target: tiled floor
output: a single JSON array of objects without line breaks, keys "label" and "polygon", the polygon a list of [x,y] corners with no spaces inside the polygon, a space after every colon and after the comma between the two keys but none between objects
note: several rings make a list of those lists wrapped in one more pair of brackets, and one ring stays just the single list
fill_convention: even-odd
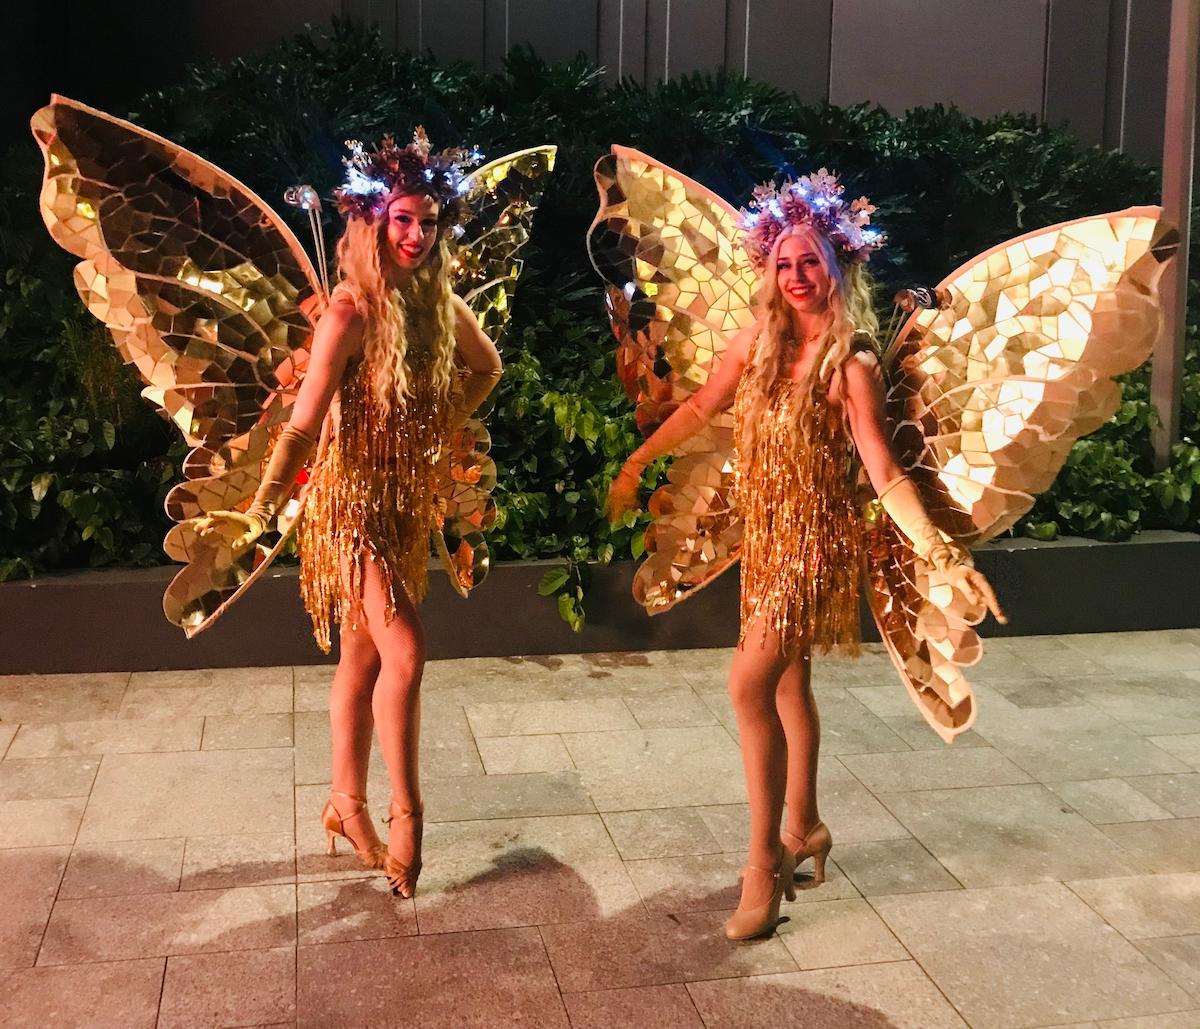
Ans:
[{"label": "tiled floor", "polygon": [[[425,869],[416,901],[396,900],[349,856],[326,858],[318,818],[328,784],[327,667],[0,678],[0,1027],[146,1029],[511,1026],[604,1029],[1047,1027],[1200,1028],[1200,629],[1166,632],[992,641],[974,676],[981,704],[977,730],[948,749],[917,718],[877,649],[854,664],[819,662],[816,679],[824,727],[821,800],[836,842],[824,887],[800,891],[776,937],[741,947],[726,943],[718,930],[735,901],[747,820],[734,719],[722,689],[728,651],[438,662],[428,669],[424,694]],[[385,811],[387,780],[377,759],[370,774],[372,810]]]}]

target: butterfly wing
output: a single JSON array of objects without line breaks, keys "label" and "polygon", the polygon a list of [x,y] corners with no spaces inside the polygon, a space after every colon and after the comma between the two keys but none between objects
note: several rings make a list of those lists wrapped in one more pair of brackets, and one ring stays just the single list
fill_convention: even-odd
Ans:
[{"label": "butterfly wing", "polygon": [[[1076,439],[1107,421],[1120,402],[1115,376],[1138,367],[1150,354],[1160,325],[1156,288],[1164,264],[1178,246],[1178,234],[1162,220],[1159,208],[1142,207],[1050,226],[996,246],[954,272],[937,287],[949,293],[949,306],[913,313],[884,357],[894,447],[920,490],[931,518],[942,531],[967,546],[992,538],[1014,524],[1053,481]],[[947,740],[969,727],[974,717],[974,699],[960,669],[979,660],[982,645],[972,627],[985,615],[912,552],[905,538],[883,517],[871,532],[869,599],[883,638],[913,698],[929,722]]]},{"label": "butterfly wing", "polygon": [[[462,228],[453,262],[454,289],[471,308],[484,332],[500,347],[509,321],[513,297],[523,265],[520,254],[529,237],[533,219],[555,161],[556,147],[547,145],[512,153],[478,169],[463,179],[463,191],[471,213]],[[487,575],[490,558],[484,533],[495,523],[496,509],[491,495],[496,483],[496,466],[488,454],[491,439],[480,417],[473,417],[449,439],[438,464],[440,527],[433,534],[434,547],[456,590],[464,597]]]},{"label": "butterfly wing", "polygon": [[50,234],[63,248],[81,258],[74,279],[86,307],[109,328],[118,351],[145,381],[144,393],[179,429],[191,448],[184,465],[185,481],[171,489],[165,506],[175,525],[163,545],[170,557],[187,563],[163,596],[166,616],[191,636],[211,623],[275,556],[296,513],[294,504],[278,538],[235,555],[224,543],[199,542],[186,520],[213,510],[235,508],[253,496],[276,432],[286,422],[305,367],[319,289],[312,266],[292,232],[253,191],[200,157],[134,125],[60,96],[32,118],[32,129],[46,160],[40,207]]},{"label": "butterfly wing", "polygon": [[[607,299],[611,323],[618,341],[617,370],[635,406],[638,429],[647,436],[683,402],[707,382],[720,363],[730,338],[755,320],[750,307],[758,279],[737,245],[737,214],[729,204],[703,186],[634,149],[616,146],[594,168],[601,205],[587,236],[592,264],[608,284]],[[739,558],[742,526],[731,495],[734,483],[733,415],[724,411],[677,452],[668,472],[668,483],[654,492],[648,506],[654,520],[645,535],[646,558],[635,575],[634,595],[652,614],[661,613],[712,581]]]}]

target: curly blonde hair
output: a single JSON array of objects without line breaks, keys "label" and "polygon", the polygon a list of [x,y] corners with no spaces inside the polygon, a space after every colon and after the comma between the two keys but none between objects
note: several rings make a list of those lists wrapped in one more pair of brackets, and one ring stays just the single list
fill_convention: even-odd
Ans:
[{"label": "curly blonde hair", "polygon": [[385,252],[386,218],[350,218],[336,248],[337,286],[334,291],[346,294],[364,320],[364,356],[374,374],[374,393],[379,403],[406,406],[412,375],[408,354],[410,339],[422,337],[430,341],[433,385],[441,396],[449,394],[455,350],[449,245],[444,225],[439,224],[438,238],[431,252],[400,289],[389,285],[385,273]]},{"label": "curly blonde hair", "polygon": [[833,375],[850,355],[855,336],[865,334],[875,340],[879,326],[873,300],[874,283],[865,267],[858,263],[842,264],[829,240],[823,234],[805,226],[793,226],[781,233],[772,246],[764,268],[762,282],[755,301],[763,321],[761,331],[752,348],[744,375],[750,399],[739,442],[744,453],[749,453],[753,446],[755,429],[765,409],[771,389],[779,376],[782,352],[792,333],[791,309],[779,287],[777,267],[780,248],[785,239],[800,236],[808,242],[821,261],[828,278],[825,323],[820,334],[818,354],[806,376],[805,389],[810,399],[802,422],[792,427],[798,439],[807,431],[809,420],[817,406],[814,401],[827,390]]}]

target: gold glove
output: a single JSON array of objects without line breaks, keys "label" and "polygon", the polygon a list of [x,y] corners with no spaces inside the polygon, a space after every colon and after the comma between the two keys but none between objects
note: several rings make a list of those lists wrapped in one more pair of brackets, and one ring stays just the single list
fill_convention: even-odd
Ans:
[{"label": "gold glove", "polygon": [[697,432],[708,420],[700,411],[694,401],[694,397],[690,397],[677,408],[625,462],[610,488],[605,510],[609,521],[616,522],[625,512],[639,508],[637,494],[643,472],[650,463],[658,457],[675,450]]},{"label": "gold glove", "polygon": [[456,430],[463,426],[491,393],[502,377],[502,369],[496,369],[488,372],[469,371],[462,381],[461,392],[456,399],[451,416],[451,428]]},{"label": "gold glove", "polygon": [[889,516],[911,542],[916,553],[928,562],[964,593],[972,604],[984,603],[1001,624],[1008,622],[986,577],[975,569],[969,552],[955,541],[946,539],[928,517],[915,485],[907,476],[898,476],[880,492],[878,499]]},{"label": "gold glove", "polygon": [[956,543],[948,542],[929,519],[914,483],[906,476],[899,476],[884,487],[878,498],[886,512],[911,542],[915,551],[941,572],[957,565],[973,566],[969,552]]},{"label": "gold glove", "polygon": [[251,504],[245,512],[229,511],[214,511],[194,522],[197,534],[202,537],[221,535],[231,538],[233,550],[241,550],[253,544],[266,530],[271,520],[293,489],[297,476],[315,445],[315,438],[289,424],[282,431],[277,439],[259,487]]}]

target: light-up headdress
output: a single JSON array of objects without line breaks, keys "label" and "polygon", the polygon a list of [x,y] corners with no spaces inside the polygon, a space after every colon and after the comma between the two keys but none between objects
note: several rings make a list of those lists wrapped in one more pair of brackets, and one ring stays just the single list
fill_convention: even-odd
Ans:
[{"label": "light-up headdress", "polygon": [[870,216],[876,209],[864,195],[846,206],[842,197],[843,187],[834,175],[822,167],[817,173],[794,180],[786,180],[778,187],[772,182],[756,187],[749,205],[740,212],[742,229],[741,244],[756,269],[762,271],[776,241],[782,232],[794,226],[810,226],[828,238],[841,259],[847,263],[865,263],[872,253],[884,245],[887,236],[870,226]]},{"label": "light-up headdress", "polygon": [[433,154],[423,127],[416,128],[411,144],[401,147],[387,134],[378,146],[368,152],[358,140],[346,141],[351,155],[342,161],[347,169],[346,182],[333,192],[339,209],[346,218],[373,218],[384,211],[388,202],[399,194],[422,193],[436,199],[440,205],[439,221],[455,221],[462,206],[462,194],[469,188],[465,170],[481,161],[483,156],[478,149],[450,148]]}]

